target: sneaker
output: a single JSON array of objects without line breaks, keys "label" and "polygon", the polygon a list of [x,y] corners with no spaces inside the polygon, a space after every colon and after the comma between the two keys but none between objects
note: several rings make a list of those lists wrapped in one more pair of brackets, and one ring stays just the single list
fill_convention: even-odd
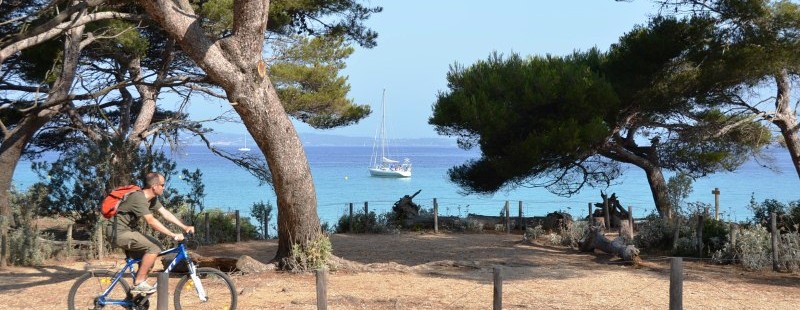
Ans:
[{"label": "sneaker", "polygon": [[140,283],[131,288],[130,292],[135,295],[139,294],[140,295],[147,295],[155,293],[157,291],[156,287],[150,285],[147,281],[144,281]]}]

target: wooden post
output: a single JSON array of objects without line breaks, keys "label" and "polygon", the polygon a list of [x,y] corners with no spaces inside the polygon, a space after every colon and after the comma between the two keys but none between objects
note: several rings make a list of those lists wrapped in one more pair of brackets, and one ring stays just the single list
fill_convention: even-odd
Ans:
[{"label": "wooden post", "polygon": [[66,250],[67,256],[71,256],[71,254],[73,250],[73,235],[72,237],[73,224],[69,224],[67,230],[67,248]]},{"label": "wooden post", "polygon": [[507,200],[506,199],[504,208],[505,210],[505,225],[506,231],[509,235],[511,231],[510,219],[510,216],[509,201]]},{"label": "wooden post", "polygon": [[779,234],[777,228],[777,216],[775,212],[771,212],[770,217],[771,215],[771,221],[772,243],[772,253],[773,267],[773,271],[779,271],[780,269],[778,258],[778,250]]},{"label": "wooden post", "polygon": [[210,245],[210,229],[209,218],[209,214],[210,213],[206,212],[204,218],[205,239],[205,243]]},{"label": "wooden post", "polygon": [[502,310],[502,275],[501,271],[502,271],[501,267],[497,266],[493,268],[493,280],[494,284],[493,297],[493,310]]},{"label": "wooden post", "polygon": [[438,233],[438,207],[437,198],[433,198],[433,209],[434,229],[434,233]]},{"label": "wooden post", "polygon": [[517,227],[519,229],[525,231],[524,223],[523,218],[523,202],[519,200],[518,205],[519,213]]},{"label": "wooden post", "polygon": [[736,244],[736,233],[737,227],[735,224],[731,223],[729,225],[730,236],[729,239],[730,240],[731,248],[735,248]]},{"label": "wooden post", "polygon": [[698,257],[702,258],[703,256],[702,254],[704,246],[703,241],[703,236],[704,224],[705,214],[701,213],[702,214],[698,214],[697,233],[698,249]]},{"label": "wooden post", "polygon": [[715,201],[715,220],[719,221],[719,206],[720,208],[719,199],[720,192],[719,188],[715,188],[712,192],[713,195],[714,193]]},{"label": "wooden post", "polygon": [[364,203],[364,214],[367,215],[369,214],[369,210],[368,203],[366,200]]},{"label": "wooden post", "polygon": [[372,230],[370,225],[371,225],[370,221],[366,220],[368,218],[369,212],[368,202],[366,200],[364,203],[364,212],[365,216],[364,227],[364,232],[367,233]]},{"label": "wooden post", "polygon": [[268,229],[268,220],[266,210],[265,208],[264,211],[261,217],[262,222],[263,236],[265,240],[269,238]]},{"label": "wooden post", "polygon": [[354,222],[353,213],[353,203],[349,203],[349,221],[348,232],[351,233],[353,232],[353,220]]},{"label": "wooden post", "polygon": [[160,272],[157,277],[157,310],[168,310],[169,306],[169,273]]},{"label": "wooden post", "polygon": [[103,259],[105,256],[105,247],[104,242],[103,231],[104,221],[100,220],[97,224],[97,241],[98,259]]},{"label": "wooden post", "polygon": [[669,298],[669,310],[682,310],[683,308],[682,295],[683,297],[683,276],[682,257],[672,257],[671,260],[670,281]]},{"label": "wooden post", "polygon": [[594,225],[595,220],[594,222],[593,210],[592,203],[588,203],[588,207],[589,215],[588,217],[589,221],[589,226]]},{"label": "wooden post", "polygon": [[606,231],[610,231],[611,230],[611,226],[609,210],[609,203],[608,198],[604,196],[603,198],[604,218],[604,225],[606,229]]},{"label": "wooden post", "polygon": [[8,232],[10,224],[6,216],[0,214],[0,268],[7,268],[10,255],[10,251],[9,232]]},{"label": "wooden post", "polygon": [[630,206],[628,207],[629,217],[629,221],[631,234],[635,233],[634,232],[634,219],[632,210],[632,206]]},{"label": "wooden post", "polygon": [[239,210],[235,210],[235,217],[236,237],[236,242],[240,242],[241,241],[240,228],[241,230],[240,221],[240,214]]},{"label": "wooden post", "polygon": [[[675,230],[673,240],[673,251],[677,250],[678,240],[680,236],[681,220],[680,216],[675,216],[674,218],[674,222]],[[688,223],[687,223],[687,224],[691,225]]]},{"label": "wooden post", "polygon": [[327,310],[327,270],[324,268],[316,270],[316,289],[317,305],[317,309],[322,310]]}]

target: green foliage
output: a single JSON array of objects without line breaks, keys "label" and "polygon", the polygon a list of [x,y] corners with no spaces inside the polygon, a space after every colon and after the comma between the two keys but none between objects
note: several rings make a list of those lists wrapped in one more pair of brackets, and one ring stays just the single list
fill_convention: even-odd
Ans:
[{"label": "green foliage", "polygon": [[276,53],[282,56],[270,68],[270,77],[287,112],[292,116],[316,128],[329,128],[348,125],[354,123],[367,116],[371,113],[370,107],[366,105],[357,105],[351,100],[346,98],[350,88],[346,77],[338,76],[339,72],[345,68],[345,61],[353,52],[353,48],[345,45],[344,39],[340,37],[334,38],[319,37],[313,38],[294,37],[291,44],[280,43],[276,45]]},{"label": "green foliage", "polygon": [[681,213],[684,200],[693,192],[692,184],[694,180],[687,174],[683,173],[679,173],[675,175],[670,177],[667,183],[668,192],[670,201],[677,215]]},{"label": "green foliage", "polygon": [[193,224],[197,223],[197,216],[205,210],[204,200],[205,194],[204,189],[205,187],[202,181],[202,173],[198,168],[194,172],[190,172],[186,169],[183,169],[178,177],[189,185],[189,192],[183,197],[183,201],[188,207],[188,213],[189,223]]},{"label": "green foliage", "polygon": [[[467,68],[458,65],[452,66],[447,76],[449,91],[439,94],[429,121],[440,134],[458,137],[458,143],[463,148],[481,147],[482,157],[453,168],[449,172],[450,179],[460,185],[465,192],[491,193],[507,185],[515,185],[537,177],[563,175],[581,178],[585,169],[588,176],[586,183],[599,184],[608,180],[604,174],[609,166],[603,163],[587,161],[586,158],[592,155],[592,147],[602,143],[609,131],[605,117],[619,111],[619,102],[610,84],[583,62],[582,58],[600,57],[595,51],[568,58],[547,56],[524,59],[516,54],[506,58],[496,54]],[[569,181],[565,180],[552,186],[566,185]],[[570,187],[566,192],[574,192]]]},{"label": "green foliage", "polygon": [[[210,238],[210,243],[223,243],[236,242],[236,235],[235,214],[230,212],[224,212],[219,209],[211,209],[205,211],[209,216]],[[250,222],[249,217],[240,217],[240,235],[242,240],[252,240],[260,238],[257,228]],[[204,238],[206,232],[204,225],[197,225],[196,230],[199,238]]]},{"label": "green foliage", "polygon": [[325,267],[329,260],[332,250],[332,245],[328,237],[322,234],[315,240],[308,240],[304,247],[298,243],[294,243],[289,257],[286,261],[290,262],[287,264],[289,270],[297,271],[316,270]]},{"label": "green foliage", "polygon": [[753,217],[752,222],[762,226],[769,230],[771,226],[771,213],[776,213],[777,226],[780,231],[798,231],[798,227],[800,227],[800,201],[792,201],[787,204],[785,204],[774,199],[767,199],[758,204],[752,196],[749,207],[753,213]]},{"label": "green foliage", "polygon": [[633,241],[634,245],[639,249],[656,250],[669,250],[672,248],[673,244],[675,228],[667,219],[651,215],[646,218],[644,222],[637,224],[638,229]]},{"label": "green foliage", "polygon": [[546,232],[542,227],[541,225],[538,225],[532,228],[530,227],[529,226],[526,230],[525,234],[523,235],[523,239],[527,241],[531,242],[543,236]]},{"label": "green foliage", "polygon": [[729,238],[729,225],[722,221],[715,220],[709,216],[704,219],[703,236],[704,253],[714,253],[717,251],[722,249]]},{"label": "green foliage", "polygon": [[[271,220],[272,216],[272,212],[274,208],[270,202],[264,203],[262,200],[251,205],[250,213],[252,218],[257,222],[255,226],[262,232],[262,236],[265,240],[269,238],[269,224]],[[324,228],[323,231],[327,231]]]},{"label": "green foliage", "polygon": [[[175,174],[175,162],[169,159],[162,153],[149,153],[145,150],[126,149],[130,152],[117,150],[113,154],[111,151],[115,146],[108,144],[98,146],[80,146],[69,148],[62,153],[57,160],[51,163],[41,162],[34,162],[33,169],[38,174],[42,184],[48,188],[48,196],[40,211],[42,215],[58,215],[73,219],[78,223],[96,223],[99,215],[99,204],[108,192],[120,182],[115,180],[129,180],[124,184],[130,184],[130,180],[139,180],[144,172],[157,171],[163,174],[167,180],[168,186],[170,178]],[[167,208],[180,206],[184,199],[173,187],[167,187],[162,198]],[[115,154],[124,154],[125,158],[119,158]]]},{"label": "green foliage", "polygon": [[[386,214],[376,215],[375,211],[371,211],[367,214],[360,212],[354,212],[353,217],[353,233],[383,233],[387,231],[388,224],[388,215]],[[335,231],[338,233],[347,233],[350,225],[350,217],[348,214],[344,214],[338,220]]]},{"label": "green foliage", "polygon": [[764,227],[756,225],[757,226],[745,227],[736,230],[735,244],[731,244],[730,240],[727,241],[721,250],[716,251],[712,257],[714,260],[723,263],[736,262],[740,262],[744,268],[751,270],[759,270],[771,265],[772,261],[771,254],[772,252],[770,235]]},{"label": "green foliage", "polygon": [[18,224],[16,228],[12,229],[9,233],[10,245],[9,260],[13,265],[28,266],[37,266],[42,264],[55,253],[55,249],[49,244],[41,241],[40,239],[47,239],[45,235],[40,232],[36,224],[38,210],[43,204],[46,198],[47,189],[40,184],[36,184],[30,188],[27,192],[21,193],[10,191],[10,205]]}]

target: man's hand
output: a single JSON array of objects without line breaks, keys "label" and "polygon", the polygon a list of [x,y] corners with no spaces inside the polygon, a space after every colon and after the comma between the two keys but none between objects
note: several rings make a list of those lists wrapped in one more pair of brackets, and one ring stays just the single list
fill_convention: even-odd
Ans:
[{"label": "man's hand", "polygon": [[184,228],[184,232],[188,234],[192,234],[196,231],[195,230],[194,226],[187,226]]},{"label": "man's hand", "polygon": [[175,234],[173,237],[174,240],[179,242],[180,241],[184,240],[184,235],[179,233],[180,234]]}]

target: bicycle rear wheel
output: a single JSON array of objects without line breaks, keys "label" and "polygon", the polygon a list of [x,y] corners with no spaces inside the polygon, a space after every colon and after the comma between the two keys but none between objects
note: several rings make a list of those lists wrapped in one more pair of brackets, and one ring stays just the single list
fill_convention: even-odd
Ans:
[{"label": "bicycle rear wheel", "polygon": [[[116,273],[110,271],[96,271],[90,272],[83,275],[76,280],[69,292],[68,299],[68,309],[73,310],[102,309],[103,307],[97,303],[97,299],[111,284]],[[116,300],[120,301],[126,299],[129,285],[122,277],[106,297],[106,300]],[[124,309],[120,306],[110,306],[104,306],[110,308]]]},{"label": "bicycle rear wheel", "polygon": [[179,281],[176,287],[174,295],[174,305],[176,310],[187,309],[205,309],[228,310],[235,310],[237,305],[237,296],[234,284],[228,275],[217,269],[216,268],[197,268],[196,272],[201,284],[205,291],[207,297],[207,301],[200,301],[195,283],[189,275],[183,276]]}]

